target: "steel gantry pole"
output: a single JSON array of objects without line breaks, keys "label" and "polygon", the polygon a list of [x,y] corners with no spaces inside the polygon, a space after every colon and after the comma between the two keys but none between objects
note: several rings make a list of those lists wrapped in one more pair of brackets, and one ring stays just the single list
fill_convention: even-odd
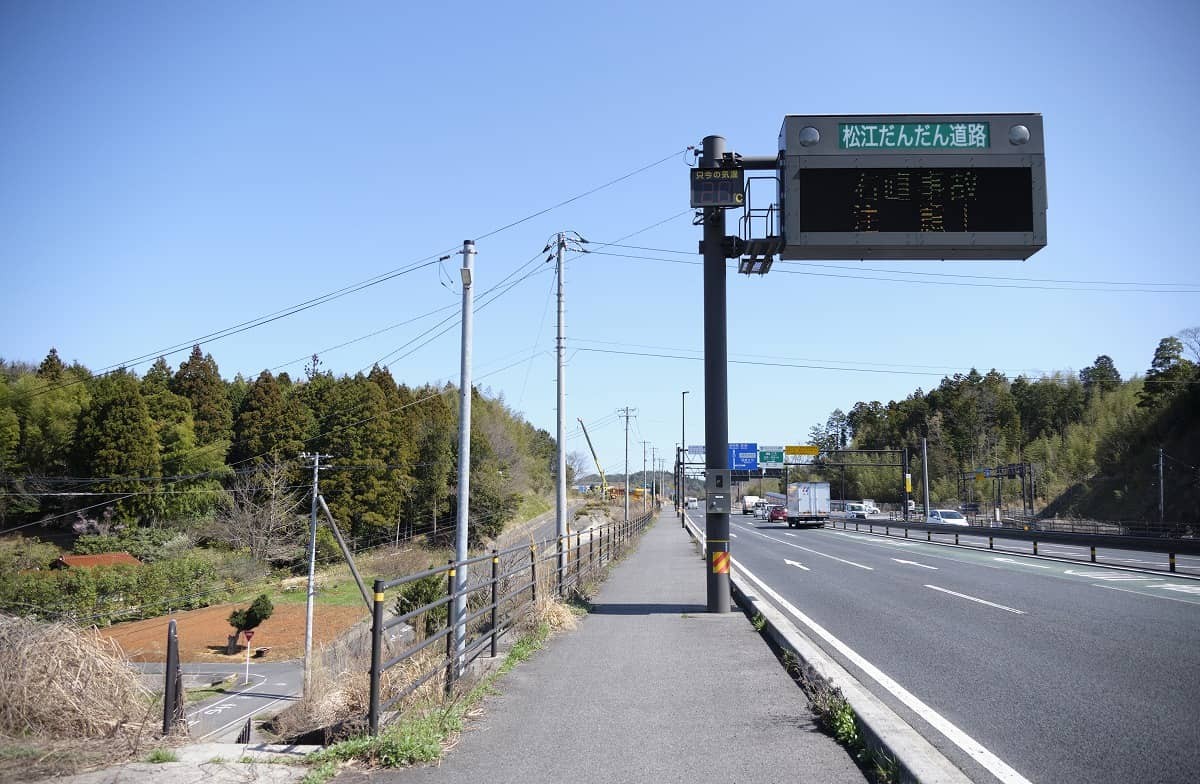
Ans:
[{"label": "steel gantry pole", "polygon": [[564,302],[564,258],[566,246],[566,236],[560,232],[557,236],[557,304],[558,311],[556,347],[557,375],[557,470],[556,493],[556,532],[558,539],[558,563],[559,585],[561,585],[567,568],[567,549],[565,542],[567,536],[566,505],[565,398],[564,355],[565,351]]},{"label": "steel gantry pole", "polygon": [[473,240],[465,240],[461,252],[464,258],[461,273],[463,286],[460,385],[459,457],[458,474],[457,519],[455,556],[454,597],[452,604],[454,649],[455,653],[454,673],[458,675],[465,663],[466,629],[466,602],[468,545],[471,407],[472,398],[471,361],[473,318],[473,278],[475,247]]},{"label": "steel gantry pole", "polygon": [[[726,265],[723,245],[726,224],[724,208],[707,206],[703,210],[703,268],[705,448],[706,483],[712,483],[715,477],[722,477],[725,505],[715,510],[712,496],[706,492],[707,611],[714,613],[728,613],[730,609],[729,576],[729,505],[730,501],[728,449],[728,414]],[[725,153],[725,138],[712,135],[704,138],[699,168],[718,168]]]}]

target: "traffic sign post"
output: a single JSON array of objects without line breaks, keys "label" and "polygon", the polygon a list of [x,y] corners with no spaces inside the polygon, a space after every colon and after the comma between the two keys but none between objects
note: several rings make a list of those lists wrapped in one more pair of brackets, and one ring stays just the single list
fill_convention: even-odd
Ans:
[{"label": "traffic sign post", "polygon": [[251,649],[251,641],[254,634],[254,630],[247,630],[243,632],[246,639],[246,658],[245,683],[249,685],[249,673]]}]

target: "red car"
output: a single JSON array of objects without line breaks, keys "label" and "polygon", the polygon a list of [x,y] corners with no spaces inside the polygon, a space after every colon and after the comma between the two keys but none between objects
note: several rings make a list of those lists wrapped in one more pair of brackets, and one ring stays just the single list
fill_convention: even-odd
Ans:
[{"label": "red car", "polygon": [[771,522],[786,522],[786,507],[775,505],[770,507],[768,514],[768,520]]}]

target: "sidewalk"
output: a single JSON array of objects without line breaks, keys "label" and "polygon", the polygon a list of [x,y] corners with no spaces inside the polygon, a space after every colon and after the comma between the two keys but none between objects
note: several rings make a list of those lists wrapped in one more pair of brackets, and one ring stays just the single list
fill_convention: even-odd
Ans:
[{"label": "sidewalk", "polygon": [[548,646],[497,683],[498,695],[485,699],[483,716],[468,727],[457,745],[447,753],[440,766],[341,774],[337,781],[369,781],[373,784],[480,781],[519,784],[605,784],[703,781],[805,784],[866,781],[845,750],[817,729],[807,700],[742,613],[707,614],[704,562],[671,512],[665,510],[628,558],[615,568],[594,599],[594,609],[574,630],[549,641]]}]

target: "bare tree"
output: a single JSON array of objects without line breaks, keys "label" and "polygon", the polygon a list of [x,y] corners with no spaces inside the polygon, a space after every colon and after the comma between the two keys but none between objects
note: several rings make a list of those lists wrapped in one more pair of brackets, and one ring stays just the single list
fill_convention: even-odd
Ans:
[{"label": "bare tree", "polygon": [[1200,364],[1200,326],[1194,326],[1181,330],[1178,334],[1179,337],[1193,356],[1196,362]]},{"label": "bare tree", "polygon": [[567,473],[568,483],[572,483],[576,480],[586,475],[589,469],[590,461],[584,454],[578,451],[573,451],[566,454]]},{"label": "bare tree", "polygon": [[233,485],[225,491],[212,522],[206,532],[212,538],[234,548],[248,550],[251,556],[257,560],[268,562],[288,560],[300,556],[306,539],[304,517],[301,512],[302,494],[288,486],[288,472],[279,464],[267,463],[250,472],[238,476]]}]

